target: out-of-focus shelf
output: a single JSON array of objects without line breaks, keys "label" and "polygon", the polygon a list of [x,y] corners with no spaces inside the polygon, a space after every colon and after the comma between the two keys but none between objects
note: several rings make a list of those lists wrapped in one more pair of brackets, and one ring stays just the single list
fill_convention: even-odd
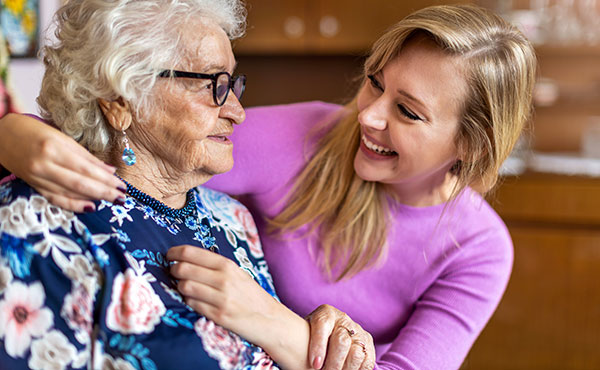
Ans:
[{"label": "out-of-focus shelf", "polygon": [[568,57],[566,58],[575,57],[600,57],[600,45],[563,45],[565,46],[557,45],[540,45],[535,47],[537,55],[540,57]]},{"label": "out-of-focus shelf", "polygon": [[586,112],[600,112],[600,92],[591,97],[589,96],[585,98],[578,99],[567,97],[560,97],[551,105],[535,105],[536,116],[543,115],[560,116],[564,116],[568,117],[579,113],[583,110]]},{"label": "out-of-focus shelf", "polygon": [[579,45],[566,46],[550,45],[544,45],[537,48],[539,64],[539,73],[544,79],[540,79],[537,91],[537,103],[548,103],[549,105],[536,105],[535,109],[532,146],[535,150],[544,151],[578,151],[589,123],[593,117],[600,116],[600,56],[600,45],[593,46]]},{"label": "out-of-focus shelf", "polygon": [[593,225],[600,230],[600,178],[581,176],[571,176],[529,171],[519,176],[507,176],[502,179],[501,185],[493,197],[492,204],[503,219],[509,223],[516,222],[535,222],[568,225]]}]

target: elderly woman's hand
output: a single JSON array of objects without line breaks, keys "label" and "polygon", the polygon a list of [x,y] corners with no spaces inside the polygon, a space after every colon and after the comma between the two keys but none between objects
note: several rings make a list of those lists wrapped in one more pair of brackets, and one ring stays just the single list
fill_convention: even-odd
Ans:
[{"label": "elderly woman's hand", "polygon": [[186,303],[196,311],[218,324],[240,335],[253,343],[257,343],[261,338],[256,336],[262,334],[266,324],[273,325],[273,317],[281,303],[276,300],[254,281],[251,276],[230,259],[197,246],[184,245],[171,248],[167,254],[167,260],[177,262],[170,267],[170,272],[173,277],[178,279],[177,288],[184,297]]},{"label": "elderly woman's hand", "polygon": [[218,324],[238,334],[250,342],[262,347],[281,367],[289,370],[300,369],[309,369],[308,358],[309,326],[307,322],[275,299],[250,277],[251,276],[231,260],[210,251],[195,246],[185,245],[171,248],[167,254],[167,259],[176,262],[170,269],[172,275],[178,279],[178,288],[184,297],[187,304],[199,313]]},{"label": "elderly woman's hand", "polygon": [[310,361],[314,368],[320,368],[328,370],[336,370],[340,369],[347,370],[370,370],[374,368],[375,362],[375,350],[372,336],[343,312],[329,305],[321,305],[307,317],[311,328],[309,354]]},{"label": "elderly woman's hand", "polygon": [[91,154],[74,140],[57,130],[33,118],[21,115],[10,114],[0,120],[0,164],[14,174],[28,183],[55,205],[75,212],[92,211],[96,209],[92,199],[102,199],[113,202],[122,197],[126,187],[124,183],[114,176],[115,168],[104,163]]}]

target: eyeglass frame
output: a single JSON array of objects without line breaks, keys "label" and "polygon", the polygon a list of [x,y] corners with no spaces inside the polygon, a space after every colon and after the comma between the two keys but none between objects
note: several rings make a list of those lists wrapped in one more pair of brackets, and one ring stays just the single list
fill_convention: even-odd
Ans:
[{"label": "eyeglass frame", "polygon": [[[234,93],[234,94],[238,100],[242,97],[245,90],[246,80],[246,76],[243,74],[233,76],[229,73],[225,71],[209,74],[176,70],[163,70],[156,76],[167,78],[182,78],[205,79],[211,80],[212,84],[213,102],[218,106],[224,105],[227,100],[230,89],[233,92],[233,88],[238,79],[242,78],[242,87],[239,97]],[[218,78],[222,75],[227,75],[229,81],[229,85],[224,96],[222,103],[219,104],[217,97],[217,86]]]}]

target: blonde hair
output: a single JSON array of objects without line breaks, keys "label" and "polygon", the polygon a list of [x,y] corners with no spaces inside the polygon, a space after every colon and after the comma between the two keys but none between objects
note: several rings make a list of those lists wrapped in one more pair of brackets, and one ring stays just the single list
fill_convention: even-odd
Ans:
[{"label": "blonde hair", "polygon": [[[417,35],[426,37],[433,41],[448,55],[461,57],[464,62],[462,70],[468,83],[468,89],[459,121],[459,130],[454,140],[459,152],[460,166],[452,168],[457,180],[450,199],[455,199],[468,185],[481,193],[489,192],[496,183],[500,166],[510,153],[531,113],[532,92],[536,75],[536,57],[532,46],[516,28],[488,10],[471,5],[433,6],[416,11],[393,26],[374,44],[364,67],[365,75],[375,74],[400,52],[404,43]],[[318,231],[325,271],[331,276],[336,269],[337,280],[352,276],[384,257],[389,224],[386,194],[381,184],[362,180],[354,171],[353,160],[359,145],[360,133],[356,98],[346,106],[348,112],[319,142],[314,155],[298,177],[287,207],[271,221],[272,227],[285,231],[295,230],[308,223],[313,223],[310,232]]]},{"label": "blonde hair", "polygon": [[150,96],[157,77],[157,70],[171,68],[186,55],[181,35],[186,26],[203,18],[212,20],[222,28],[232,40],[243,35],[245,28],[245,9],[240,0],[70,0],[55,14],[56,32],[56,43],[43,48],[42,53],[45,66],[45,71],[40,94],[37,100],[44,118],[55,123],[65,132],[93,152],[104,152],[108,147],[111,137],[104,121],[104,116],[97,102],[98,98],[113,100],[120,97],[132,104],[137,115],[143,114],[151,105]]}]

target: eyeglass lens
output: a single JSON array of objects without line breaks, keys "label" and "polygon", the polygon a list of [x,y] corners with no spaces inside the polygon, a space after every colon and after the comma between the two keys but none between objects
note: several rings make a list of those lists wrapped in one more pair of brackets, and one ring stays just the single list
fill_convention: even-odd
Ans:
[{"label": "eyeglass lens", "polygon": [[230,77],[230,76],[226,74],[222,74],[218,76],[216,91],[216,97],[219,105],[225,104],[224,103],[227,98],[230,85],[236,97],[240,99],[244,89],[244,77],[240,76],[234,77],[233,86],[231,86]]},{"label": "eyeglass lens", "polygon": [[241,97],[244,91],[245,85],[245,81],[246,77],[244,76],[238,76],[234,78],[233,88],[233,92],[239,100]]},{"label": "eyeglass lens", "polygon": [[222,105],[225,101],[227,97],[230,84],[230,79],[229,75],[225,74],[220,74],[218,77],[216,91],[216,95],[218,102],[219,105]]}]

